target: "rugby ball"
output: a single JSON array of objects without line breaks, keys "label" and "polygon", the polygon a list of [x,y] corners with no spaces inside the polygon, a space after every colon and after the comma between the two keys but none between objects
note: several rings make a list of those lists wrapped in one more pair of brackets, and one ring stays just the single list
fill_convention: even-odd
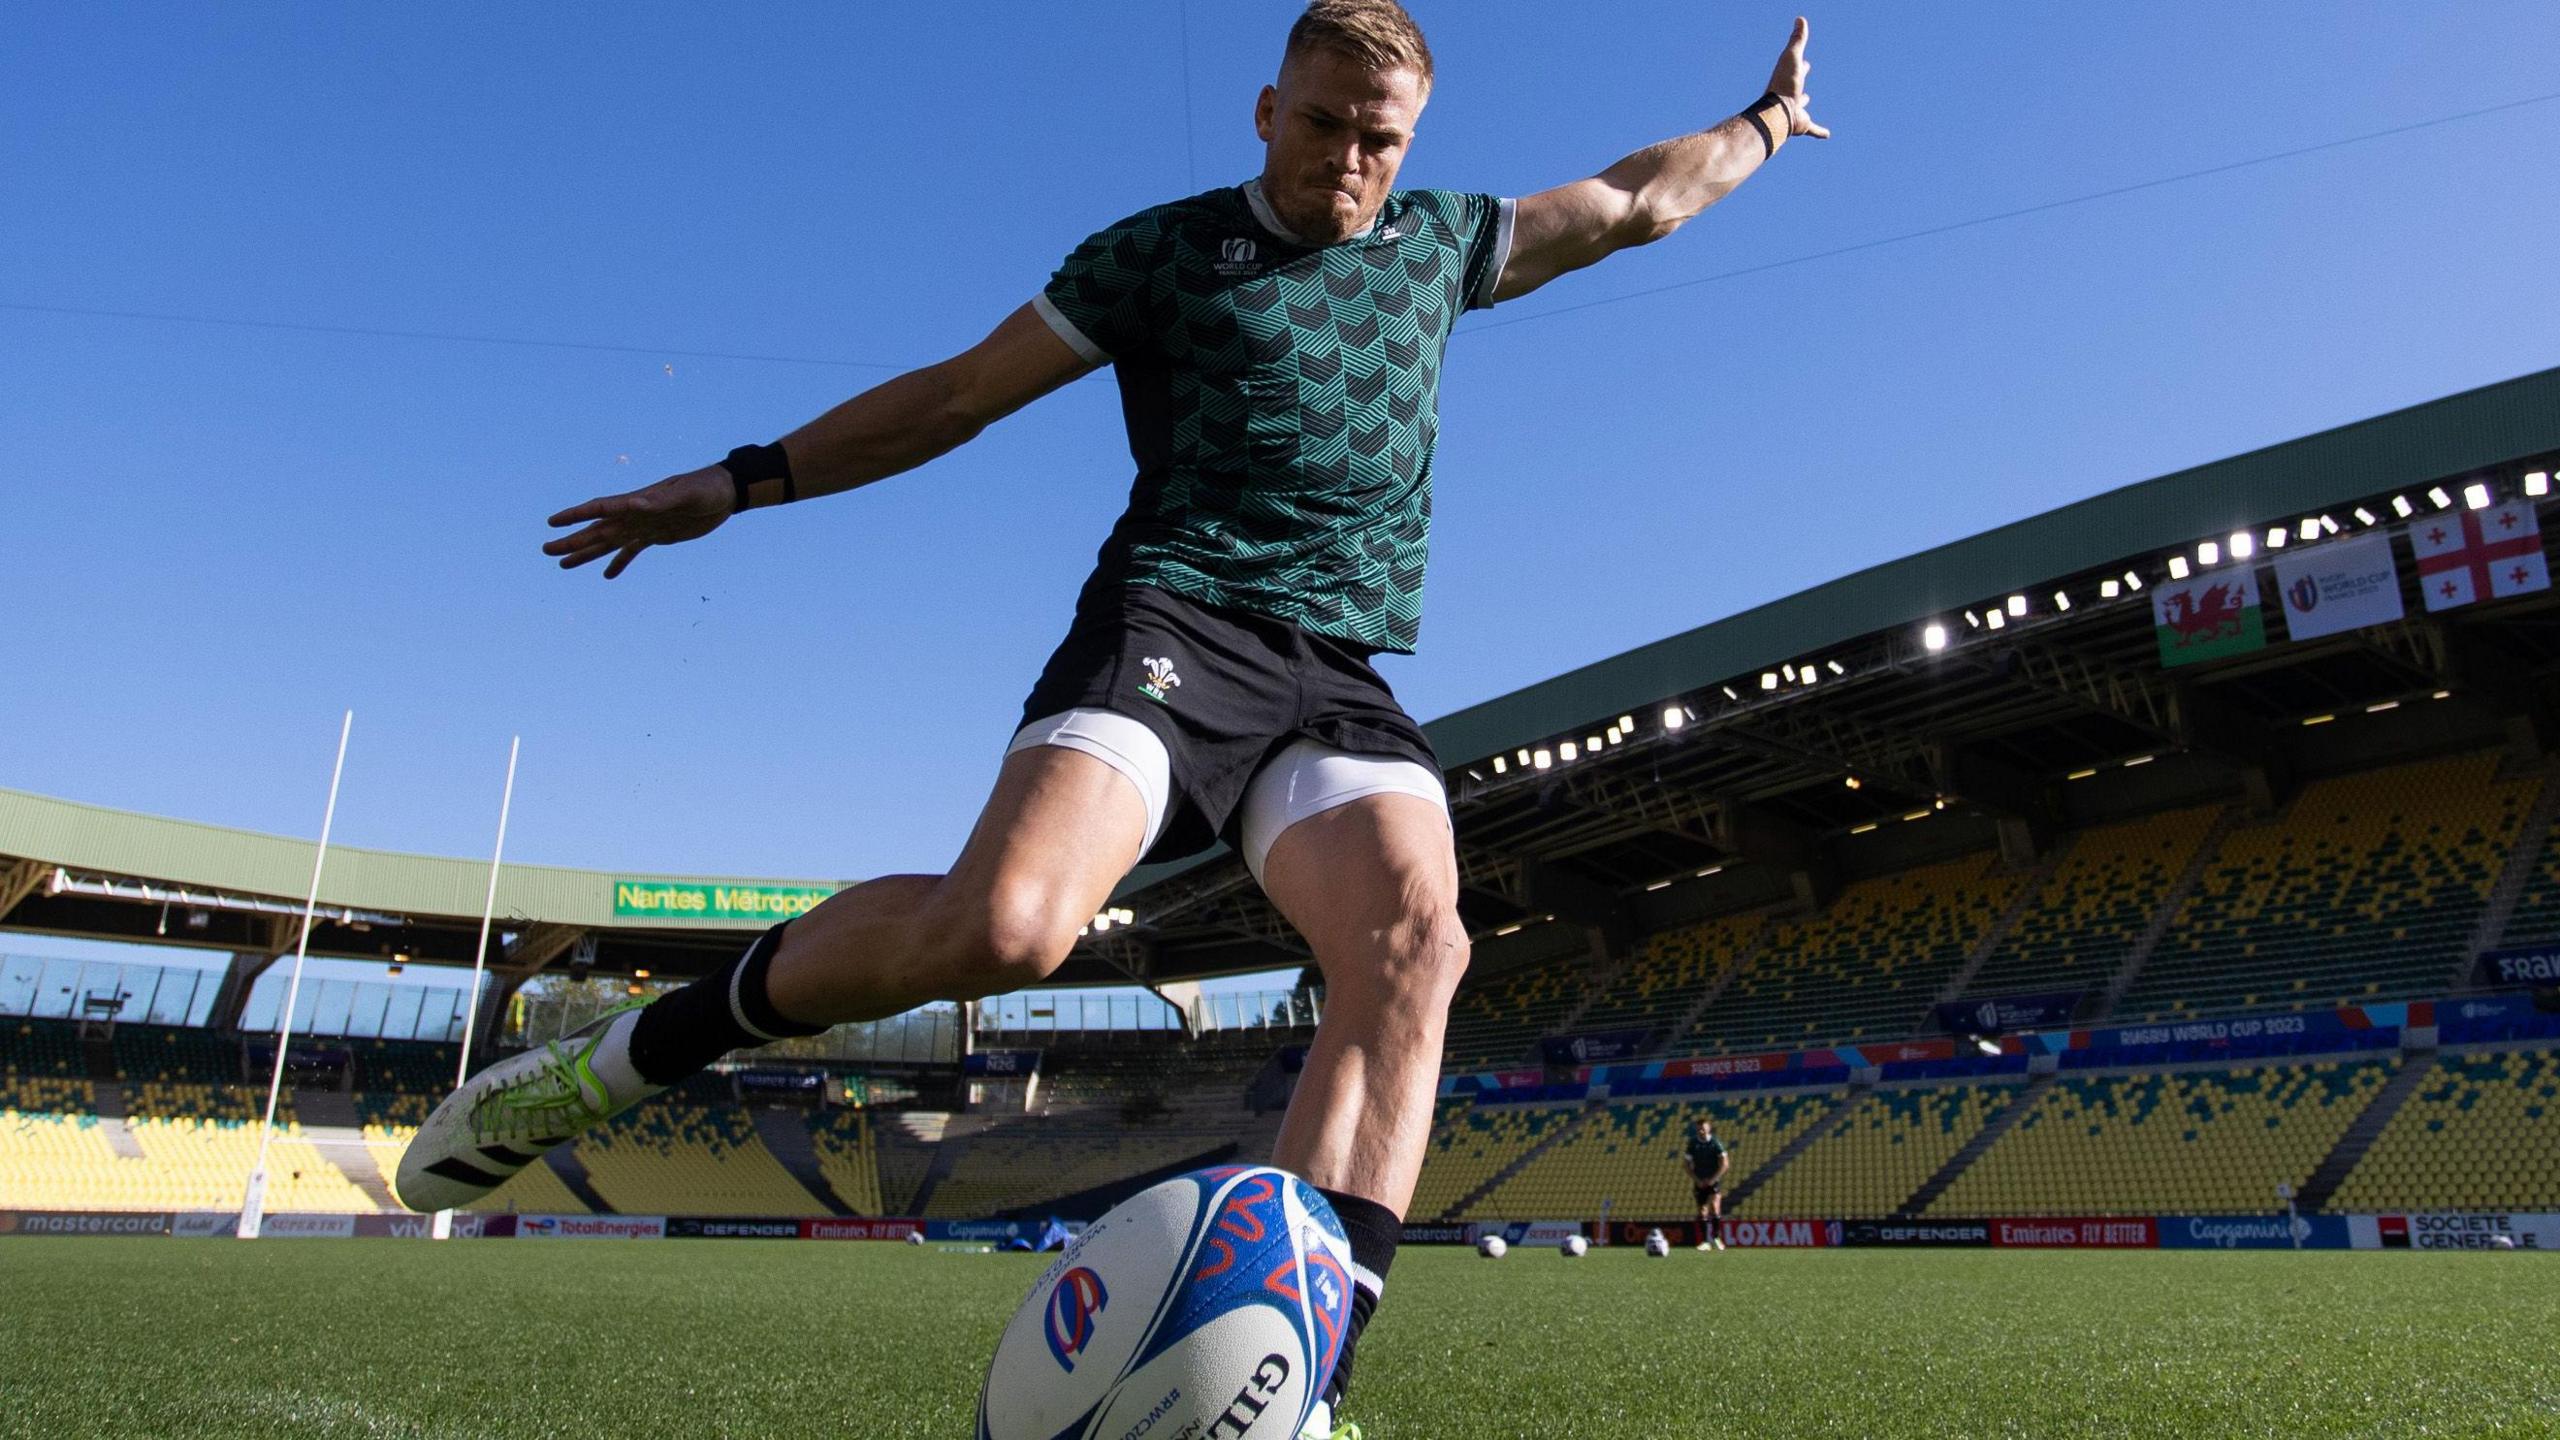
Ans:
[{"label": "rugby ball", "polygon": [[1661,1230],[1655,1229],[1648,1232],[1644,1245],[1645,1254],[1653,1258],[1667,1258],[1670,1253],[1670,1244]]},{"label": "rugby ball", "polygon": [[1560,1245],[1560,1253],[1567,1258],[1581,1258],[1587,1253],[1588,1243],[1584,1236],[1572,1235],[1565,1238]]},{"label": "rugby ball", "polygon": [[982,1388],[976,1430],[979,1440],[1122,1440],[1122,1436],[1298,1435],[1329,1381],[1351,1318],[1350,1244],[1329,1204],[1307,1183],[1282,1169],[1255,1166],[1206,1169],[1153,1186],[1110,1211],[1071,1243],[1036,1283],[1001,1335]]},{"label": "rugby ball", "polygon": [[1476,1243],[1476,1249],[1481,1257],[1491,1259],[1501,1259],[1507,1254],[1508,1243],[1501,1235],[1487,1234],[1479,1238]]}]

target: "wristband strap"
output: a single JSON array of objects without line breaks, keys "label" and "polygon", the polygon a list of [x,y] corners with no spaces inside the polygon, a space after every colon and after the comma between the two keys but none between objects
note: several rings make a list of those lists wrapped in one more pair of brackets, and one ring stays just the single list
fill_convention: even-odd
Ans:
[{"label": "wristband strap", "polygon": [[1780,143],[1778,136],[1760,113],[1763,108],[1774,102],[1788,117],[1788,128],[1792,130],[1792,114],[1785,100],[1774,92],[1765,93],[1743,112],[1743,116],[1753,125],[1764,145],[1764,160],[1773,156]]},{"label": "wristband strap", "polygon": [[763,480],[780,479],[783,483],[783,504],[796,501],[796,485],[787,454],[779,443],[762,445],[747,445],[734,448],[721,463],[732,478],[735,495],[733,513],[743,512],[751,507],[750,486]]}]

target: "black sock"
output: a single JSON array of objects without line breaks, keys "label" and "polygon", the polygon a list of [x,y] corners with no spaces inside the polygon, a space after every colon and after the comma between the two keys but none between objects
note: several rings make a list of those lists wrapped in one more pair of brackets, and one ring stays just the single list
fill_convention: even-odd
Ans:
[{"label": "black sock", "polygon": [[671,1086],[698,1072],[732,1050],[759,1045],[777,1039],[820,1034],[829,1027],[792,1021],[776,1011],[766,989],[771,964],[787,923],[766,930],[741,957],[656,1000],[639,1013],[629,1039],[629,1054],[633,1068],[653,1085]]},{"label": "black sock", "polygon": [[1720,1238],[1722,1219],[1721,1214],[1711,1214],[1706,1221],[1706,1232],[1705,1237],[1708,1241],[1713,1242]]},{"label": "black sock", "polygon": [[1332,1205],[1350,1242],[1354,1281],[1349,1323],[1337,1364],[1322,1398],[1338,1412],[1350,1382],[1357,1342],[1379,1301],[1385,1278],[1394,1260],[1403,1225],[1399,1217],[1384,1206],[1360,1197],[1320,1188],[1319,1192]]}]

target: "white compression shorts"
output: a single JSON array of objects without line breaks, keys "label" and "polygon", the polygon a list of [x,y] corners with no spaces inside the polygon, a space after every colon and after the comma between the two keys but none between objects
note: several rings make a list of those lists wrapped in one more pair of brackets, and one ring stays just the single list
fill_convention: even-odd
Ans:
[{"label": "white compression shorts", "polygon": [[[1269,850],[1281,834],[1298,822],[1356,800],[1379,794],[1409,794],[1432,802],[1447,819],[1447,796],[1440,777],[1411,758],[1353,752],[1299,738],[1254,775],[1240,803],[1239,824],[1243,855],[1250,872],[1260,882]],[[1161,835],[1172,799],[1170,758],[1162,739],[1143,722],[1100,708],[1080,707],[1024,725],[1007,747],[1007,755],[1041,744],[1072,749],[1102,761],[1131,781],[1146,808],[1146,837],[1141,854]]]}]

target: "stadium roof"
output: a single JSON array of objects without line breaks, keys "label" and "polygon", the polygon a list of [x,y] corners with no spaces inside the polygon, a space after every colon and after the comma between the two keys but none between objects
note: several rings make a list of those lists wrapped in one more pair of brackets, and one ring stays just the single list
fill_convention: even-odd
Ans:
[{"label": "stadium roof", "polygon": [[[2168,674],[2158,667],[2147,596],[2097,588],[2128,569],[2156,583],[2168,556],[2206,539],[2320,516],[2356,529],[2347,506],[2485,476],[2511,490],[2527,464],[2560,451],[2560,370],[2549,370],[2126,487],[1792,595],[1445,716],[1425,727],[1450,771],[1471,926],[1492,933],[1564,914],[1592,930],[1640,896],[1726,865],[1764,873],[1732,903],[1771,898],[1776,875],[1817,896],[1842,842],[1921,805],[2029,835],[2067,818],[2051,787],[2110,760],[2193,753],[2259,785],[2279,784],[2285,743],[2269,727],[2317,708],[2454,690],[2501,717],[2537,708],[2531,678],[2560,664],[2549,595],[2501,601],[2445,625],[2426,618]],[[164,901],[201,913],[188,942],[270,954],[309,884],[311,843],[0,790],[0,924],[101,938],[154,939]],[[768,905],[833,881],[648,876],[509,864],[497,905],[513,946],[499,961],[518,980],[573,952],[605,972],[685,975],[727,954],[759,921],[670,910],[667,896],[737,892]],[[1059,983],[1214,973],[1289,962],[1301,952],[1233,857],[1222,852],[1133,874],[1117,899],[1139,922],[1094,937]],[[486,874],[485,861],[335,848],[325,875],[317,952],[469,962]],[[2031,612],[1993,635],[1968,631],[1959,616],[2032,594]],[[1952,627],[1944,653],[1922,646],[1921,625]],[[2048,600],[2060,588],[2078,601],[2066,614]]]}]

